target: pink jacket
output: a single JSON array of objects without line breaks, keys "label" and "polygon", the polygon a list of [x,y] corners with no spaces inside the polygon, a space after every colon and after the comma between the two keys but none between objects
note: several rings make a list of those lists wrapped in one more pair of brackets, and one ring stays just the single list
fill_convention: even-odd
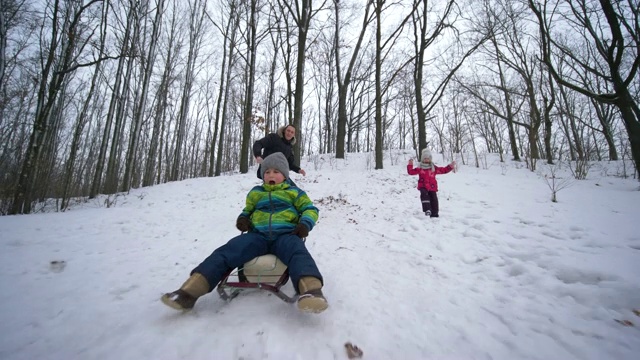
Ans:
[{"label": "pink jacket", "polygon": [[418,167],[413,168],[412,165],[407,165],[407,171],[409,175],[414,175],[418,174],[419,176],[418,184],[417,188],[420,189],[424,188],[429,191],[438,191],[438,184],[436,179],[436,175],[449,173],[453,168],[449,165],[442,167],[434,166],[435,171],[428,169],[422,169]]}]

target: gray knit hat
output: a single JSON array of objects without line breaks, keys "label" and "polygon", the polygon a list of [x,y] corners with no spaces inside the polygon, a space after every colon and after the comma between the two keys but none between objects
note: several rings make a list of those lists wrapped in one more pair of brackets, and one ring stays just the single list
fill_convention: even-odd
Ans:
[{"label": "gray knit hat", "polygon": [[290,178],[289,177],[289,165],[287,160],[283,153],[279,152],[270,155],[263,159],[260,170],[261,177],[264,179],[264,174],[267,169],[276,169],[283,174],[286,179]]}]

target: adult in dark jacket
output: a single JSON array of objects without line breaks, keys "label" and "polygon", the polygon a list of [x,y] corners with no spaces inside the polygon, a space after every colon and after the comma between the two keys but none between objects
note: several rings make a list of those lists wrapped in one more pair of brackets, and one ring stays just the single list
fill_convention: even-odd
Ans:
[{"label": "adult in dark jacket", "polygon": [[[256,141],[253,145],[253,154],[258,164],[261,164],[263,159],[272,154],[278,152],[280,152],[284,154],[288,162],[290,170],[306,176],[306,172],[294,163],[294,156],[292,147],[296,142],[295,134],[296,130],[293,125],[287,125],[279,128],[275,133],[271,133],[261,139]],[[257,177],[261,179],[261,166],[259,166],[257,170]]]}]

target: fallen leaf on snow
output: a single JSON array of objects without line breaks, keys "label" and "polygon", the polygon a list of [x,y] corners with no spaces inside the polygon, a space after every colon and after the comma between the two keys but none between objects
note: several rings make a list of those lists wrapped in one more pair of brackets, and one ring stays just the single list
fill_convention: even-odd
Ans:
[{"label": "fallen leaf on snow", "polygon": [[359,347],[355,345],[350,342],[346,342],[348,343],[345,343],[345,349],[347,353],[348,358],[351,359],[360,358],[363,356],[363,352]]},{"label": "fallen leaf on snow", "polygon": [[615,319],[615,321],[625,326],[634,326],[634,325],[631,321],[627,320],[621,320]]}]

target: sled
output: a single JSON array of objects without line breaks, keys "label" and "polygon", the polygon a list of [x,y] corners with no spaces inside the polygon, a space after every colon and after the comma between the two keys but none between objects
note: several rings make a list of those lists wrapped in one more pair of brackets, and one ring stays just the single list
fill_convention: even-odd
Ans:
[{"label": "sled", "polygon": [[218,293],[223,300],[230,301],[245,290],[254,289],[264,290],[272,293],[282,300],[288,303],[295,303],[298,297],[297,295],[290,296],[284,293],[281,289],[289,279],[289,274],[287,266],[279,259],[275,255],[267,254],[255,258],[244,264],[242,268],[234,269],[228,272],[218,284],[216,288]]}]

